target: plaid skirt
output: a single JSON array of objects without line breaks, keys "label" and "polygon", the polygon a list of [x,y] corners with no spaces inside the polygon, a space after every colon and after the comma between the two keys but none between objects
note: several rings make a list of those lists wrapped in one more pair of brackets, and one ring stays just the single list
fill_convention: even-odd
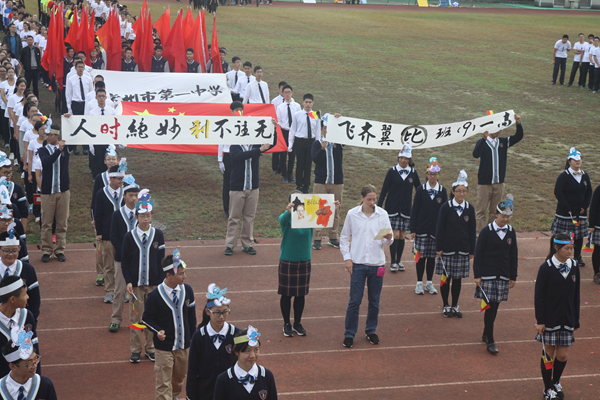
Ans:
[{"label": "plaid skirt", "polygon": [[553,234],[562,233],[574,233],[574,240],[585,238],[584,237],[588,236],[588,226],[587,219],[581,219],[580,225],[578,226],[573,223],[571,219],[567,219],[559,218],[555,216],[554,220],[552,224],[551,231]]},{"label": "plaid skirt", "polygon": [[[543,343],[547,345],[554,346],[558,345],[563,346],[569,346],[575,342],[574,335],[573,331],[560,330],[562,331],[553,331],[551,332],[545,331],[543,335]],[[542,338],[540,334],[536,334],[535,340],[542,343]]]},{"label": "plaid skirt", "polygon": [[495,279],[491,280],[481,280],[481,287],[477,287],[476,288],[474,297],[479,299],[483,298],[481,289],[482,288],[486,295],[489,302],[497,302],[497,303],[508,300],[509,288],[509,281],[499,279]]},{"label": "plaid skirt", "polygon": [[291,262],[280,260],[278,270],[279,281],[278,290],[278,295],[293,296],[306,296],[309,292],[309,287],[311,271],[311,261]]},{"label": "plaid skirt", "polygon": [[429,258],[436,258],[436,243],[435,239],[432,239],[429,235],[424,237],[415,237],[414,244],[415,250],[422,253],[422,257]]},{"label": "plaid skirt", "polygon": [[[446,256],[448,255],[442,255],[442,259],[446,269],[448,278],[460,279],[469,277],[470,271],[470,261],[468,255],[457,255]],[[440,258],[436,259],[436,266],[435,270],[436,274],[440,275],[444,272]]]},{"label": "plaid skirt", "polygon": [[598,229],[596,228],[594,232],[592,232],[590,237],[591,241],[591,245],[592,244],[596,246],[600,246],[600,229]]},{"label": "plaid skirt", "polygon": [[396,215],[398,216],[389,217],[392,230],[397,231],[408,231],[410,228],[410,219],[408,218],[401,217],[400,215]]}]

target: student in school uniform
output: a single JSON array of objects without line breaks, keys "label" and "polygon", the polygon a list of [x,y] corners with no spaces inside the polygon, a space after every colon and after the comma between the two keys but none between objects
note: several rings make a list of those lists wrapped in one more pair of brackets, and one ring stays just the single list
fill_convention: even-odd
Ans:
[{"label": "student in school uniform", "polygon": [[232,93],[232,101],[241,101],[239,94],[233,91],[236,87],[239,80],[243,77],[244,73],[240,70],[242,66],[241,59],[235,55],[232,59],[231,67],[231,71],[226,73],[227,84],[229,88]]},{"label": "student in school uniform", "polygon": [[198,62],[194,60],[194,51],[191,47],[186,50],[186,58],[187,72],[190,73],[202,73],[202,70],[199,63]]},{"label": "student in school uniform", "polygon": [[113,307],[113,311],[109,328],[109,332],[116,333],[119,329],[123,316],[123,309],[124,303],[129,303],[129,296],[126,292],[126,283],[122,271],[121,265],[123,240],[126,233],[130,232],[136,227],[137,223],[135,216],[135,204],[140,190],[132,175],[126,175],[123,179],[123,195],[124,205],[112,214],[112,218],[110,234],[110,241],[114,248],[115,270],[115,283]]},{"label": "student in school uniform", "polygon": [[[293,90],[291,86],[286,84],[281,90],[283,96],[283,100],[276,108],[277,119],[287,146],[289,145],[289,133],[293,119],[293,115],[297,112],[301,111],[301,106],[293,100]],[[295,155],[293,151],[291,152],[283,151],[285,152],[276,153],[272,156],[279,157],[277,162],[273,161],[273,167],[274,171],[282,174],[282,183],[295,183],[296,181],[293,175],[293,172],[295,160]],[[272,101],[275,102],[277,98]]]},{"label": "student in school uniform", "polygon": [[[224,216],[227,220],[229,217],[229,205],[230,201],[229,194],[230,188],[231,170],[232,166],[230,154],[230,145],[218,145],[218,160],[219,168],[223,176],[222,195],[222,199],[224,212]],[[241,102],[235,102],[231,104],[237,103],[241,104]]]},{"label": "student in school uniform", "polygon": [[170,72],[168,61],[162,56],[163,49],[162,45],[157,45],[154,49],[154,53],[152,57],[151,72]]},{"label": "student in school uniform", "polygon": [[[94,177],[103,172],[105,167],[104,160],[104,156],[109,146],[107,145],[89,145],[90,153],[90,162],[89,164],[92,175]],[[98,105],[89,111],[89,115],[115,115],[116,113],[114,109],[107,104],[107,94],[105,89],[99,88],[96,91],[95,103]]]},{"label": "student in school uniform", "polygon": [[[6,154],[4,152],[0,152],[0,176],[5,178],[3,185],[8,189],[8,195],[13,206],[13,211],[15,211],[15,217],[19,218],[24,228],[26,228],[29,211],[26,194],[22,186],[12,181],[12,168],[10,160],[6,158]],[[18,209],[18,215],[16,214]]]},{"label": "student in school uniform", "polygon": [[[109,169],[113,166],[119,166],[120,161],[114,145],[109,145],[104,155],[104,164],[107,170],[95,176],[90,209],[91,219],[91,224],[95,229],[94,213],[96,198],[96,194],[105,187],[109,185],[110,181],[108,169]],[[95,283],[96,286],[105,286],[105,277],[104,277],[102,256],[100,252],[96,252],[96,267],[97,277]],[[99,247],[99,242],[95,244]]]},{"label": "student in school uniform", "polygon": [[[438,182],[441,168],[436,157],[430,158],[426,173],[427,181],[424,185],[419,186],[416,190],[411,210],[410,221],[410,231],[415,233],[414,246],[415,252],[421,253],[420,257],[416,263],[417,277],[417,281],[415,293],[419,295],[423,295],[425,290],[433,295],[437,293],[432,281],[435,266],[436,252],[436,240],[435,233],[439,211],[442,205],[448,201],[447,189]],[[426,269],[427,273],[427,279],[425,287],[423,285],[423,275]]]},{"label": "student in school uniform", "polygon": [[[35,352],[39,354],[38,339],[36,331],[36,323],[32,312],[25,308],[29,297],[27,291],[26,283],[18,276],[10,275],[0,280],[0,348],[5,346],[10,340],[20,345],[21,340],[18,340],[20,336],[28,339],[33,346]],[[4,358],[0,358],[0,375],[4,376],[10,373],[9,363]],[[39,364],[36,371],[39,372],[41,368]]]},{"label": "student in school uniform", "polygon": [[103,265],[102,268],[105,279],[105,283],[104,287],[105,293],[104,303],[113,303],[114,299],[115,279],[115,250],[110,240],[112,219],[113,213],[119,209],[123,203],[123,180],[127,166],[126,159],[122,158],[119,166],[112,166],[108,175],[110,180],[109,184],[96,193],[96,199],[94,213],[94,218],[96,234],[96,239],[100,246],[99,252],[101,252]]},{"label": "student in school uniform", "polygon": [[189,351],[188,368],[186,387],[186,395],[189,400],[213,400],[214,390],[217,377],[231,366],[231,360],[233,345],[233,338],[240,330],[233,325],[226,322],[230,312],[230,299],[225,297],[227,288],[222,290],[213,283],[208,286],[207,301],[202,314],[202,320],[198,328],[193,334]]},{"label": "student in school uniform", "polygon": [[[259,161],[262,154],[271,147],[267,143],[261,146],[255,145],[230,145],[230,155],[232,164],[229,195],[230,199],[227,229],[225,256],[231,256],[236,246],[240,222],[243,219],[241,237],[242,251],[254,256],[257,251],[252,247],[253,241],[253,224],[259,197]],[[233,102],[230,107],[235,112],[243,112],[243,104],[239,102]]]},{"label": "student in school uniform", "polygon": [[314,102],[314,96],[308,93],[303,96],[303,109],[293,114],[293,118],[288,137],[288,152],[294,152],[296,159],[296,181],[297,189],[305,193],[309,193],[309,189],[311,178],[312,161],[311,156],[312,146],[315,140],[321,140],[321,129],[320,116],[315,116],[312,110]]},{"label": "student in school uniform", "polygon": [[132,72],[138,72],[138,67],[137,63],[133,60],[133,51],[131,47],[126,47],[125,52],[125,58],[122,59],[121,71]]},{"label": "student in school uniform", "polygon": [[[568,87],[571,87],[575,79],[575,77],[580,66],[582,66],[583,56],[585,53],[585,49],[586,45],[585,40],[585,36],[582,32],[578,35],[579,41],[574,44],[573,48],[575,54],[568,85]],[[584,73],[583,68],[581,68],[580,75],[580,81],[582,76]]]},{"label": "student in school uniform", "polygon": [[[29,258],[26,243],[26,237],[24,229],[19,219],[15,217],[15,212],[16,210],[12,204],[4,199],[3,198],[0,207],[0,234],[8,232],[9,228],[14,222],[15,236],[18,239],[20,248],[17,257],[20,261],[29,262]],[[0,196],[2,192],[6,193],[5,188],[1,186],[2,178],[0,178]]]},{"label": "student in school uniform", "polygon": [[[389,216],[391,225],[394,232],[394,241],[390,247],[391,262],[390,267],[390,271],[394,272],[399,271],[405,271],[405,266],[401,263],[401,258],[404,250],[405,242],[405,233],[410,227],[410,219],[413,190],[420,186],[420,179],[412,161],[412,145],[407,141],[398,155],[398,164],[394,167],[389,169],[384,180],[378,201],[378,206],[382,207],[385,199],[385,209]],[[413,232],[410,236],[414,237]]]},{"label": "student in school uniform", "polygon": [[[593,46],[590,50],[589,56],[590,62],[590,85],[591,89],[595,94],[599,90],[600,80],[600,38],[595,37],[593,42]],[[593,80],[591,79],[593,74]]]},{"label": "student in school uniform", "polygon": [[[34,267],[30,263],[19,260],[18,256],[20,249],[20,240],[16,237],[14,229],[14,222],[9,227],[8,232],[0,233],[0,277],[13,276],[21,277],[24,281],[27,287],[27,292],[29,297],[26,308],[32,312],[36,324],[40,313],[41,298],[40,295],[39,284]],[[0,206],[0,212],[4,213],[4,207]]]},{"label": "student in school uniform", "polygon": [[[348,211],[340,237],[340,250],[343,256],[346,270],[350,275],[350,297],[347,308],[343,346],[349,348],[353,347],[353,341],[358,329],[359,311],[366,283],[369,303],[365,330],[366,338],[373,345],[379,345],[379,340],[376,330],[378,323],[379,306],[385,268],[385,255],[383,246],[392,244],[394,240],[388,213],[383,209],[376,206],[377,200],[376,188],[372,185],[365,185],[361,191],[361,201],[359,205]],[[383,229],[388,231],[382,239],[374,240]]]},{"label": "student in school uniform", "polygon": [[574,257],[577,261],[580,268],[585,266],[582,257],[583,240],[588,234],[587,208],[589,207],[592,196],[592,189],[589,175],[581,169],[582,161],[580,152],[575,149],[576,148],[571,146],[564,171],[558,177],[555,185],[554,194],[557,200],[557,205],[555,213],[555,217],[550,231],[555,234],[563,232],[574,232]]},{"label": "student in school uniform", "polygon": [[567,52],[571,50],[571,44],[569,40],[569,36],[565,34],[562,38],[555,43],[554,48],[553,61],[554,69],[553,67],[552,84],[555,85],[557,80],[559,69],[560,67],[560,76],[559,80],[561,85],[565,85],[564,81],[566,69]]},{"label": "student in school uniform", "polygon": [[[590,58],[591,51],[594,49],[594,35],[590,34],[588,37],[588,41],[586,44],[585,50],[582,61],[582,71],[580,75],[580,88],[583,89],[588,88],[588,92],[592,90],[594,78],[594,66],[591,61]],[[587,80],[587,86],[586,83],[586,78]]]},{"label": "student in school uniform", "polygon": [[257,364],[260,353],[260,334],[254,327],[250,326],[248,328],[240,331],[234,336],[234,346],[232,352],[232,362],[233,366],[218,376],[215,386],[213,399],[218,400],[235,400],[239,399],[258,400],[277,400],[277,391],[274,377],[271,371]]},{"label": "student in school uniform", "polygon": [[254,74],[255,80],[249,82],[246,88],[243,103],[246,104],[268,104],[270,98],[268,86],[267,82],[262,80],[263,70],[259,65],[254,68]]},{"label": "student in school uniform", "polygon": [[499,137],[500,131],[494,133],[484,132],[483,137],[477,141],[473,151],[473,157],[480,159],[478,174],[477,199],[476,211],[477,219],[477,230],[478,232],[487,224],[491,223],[495,218],[495,207],[502,200],[507,163],[507,156],[508,148],[515,145],[523,139],[523,129],[520,116],[514,113],[516,125],[516,133],[509,137]]},{"label": "student in school uniform", "polygon": [[[476,230],[475,211],[472,205],[465,200],[468,190],[467,175],[465,171],[461,169],[457,181],[452,184],[451,200],[443,204],[439,212],[436,230],[436,250],[438,258],[436,265],[436,274],[447,276],[447,282],[440,289],[443,302],[443,315],[448,318],[453,317],[462,318],[463,314],[459,310],[458,302],[461,290],[462,278],[467,278],[470,273],[470,261],[474,256],[476,241]],[[450,286],[452,286],[452,304],[449,303]]]},{"label": "student in school uniform", "polygon": [[593,273],[593,280],[595,283],[600,284],[600,185],[598,185],[594,191],[589,209],[588,226],[590,237],[590,243],[594,245],[592,257]]},{"label": "student in school uniform", "polygon": [[252,62],[246,61],[243,65],[243,70],[244,74],[238,78],[237,84],[232,90],[233,93],[239,97],[238,101],[244,101],[246,89],[249,83],[254,82],[255,78],[252,74]]},{"label": "student in school uniform", "polygon": [[[311,151],[311,157],[315,165],[315,174],[313,192],[316,194],[333,194],[336,202],[341,203],[344,185],[343,176],[343,145],[331,143],[326,140],[327,128],[327,122],[330,114],[325,114],[322,119],[321,139],[314,141]],[[328,229],[329,240],[328,245],[339,249],[339,216],[340,210],[338,206],[334,212],[334,221],[332,227]],[[314,229],[314,236],[313,249],[320,250],[323,233],[323,229]],[[334,117],[339,118],[342,114],[336,113]]]},{"label": "student in school uniform", "polygon": [[[278,106],[283,103],[285,99],[283,95],[283,87],[288,84],[284,81],[280,81],[278,87],[278,95],[272,99],[271,104],[273,104],[277,111]],[[272,153],[272,169],[275,175],[282,173],[279,163],[280,159],[280,153]],[[284,177],[287,171],[283,171]]]},{"label": "student in school uniform", "polygon": [[[161,267],[165,252],[165,244],[163,232],[151,226],[154,200],[150,200],[149,189],[144,189],[139,192],[136,207],[136,213],[137,227],[125,234],[122,247],[121,267],[130,297],[130,324],[140,323],[144,309],[144,305],[149,295],[164,279],[164,273]],[[142,340],[142,332],[132,328],[130,332],[130,343],[131,353],[130,362],[137,363],[141,362]],[[153,334],[149,329],[145,329],[145,356],[151,361],[155,362],[155,348],[153,340]]]},{"label": "student in school uniform", "polygon": [[550,246],[550,251],[545,262],[540,266],[535,285],[535,294],[536,338],[537,342],[542,342],[544,349],[542,354],[546,356],[548,361],[554,360],[552,368],[547,370],[544,358],[541,359],[541,372],[545,388],[543,394],[545,400],[565,398],[560,380],[566,365],[570,347],[574,342],[574,331],[580,327],[580,271],[577,261],[573,259],[574,243],[573,234],[565,233],[559,233],[552,236]]},{"label": "student in school uniform", "polygon": [[165,277],[162,283],[148,295],[144,308],[142,323],[154,332],[154,346],[156,350],[156,363],[155,367],[156,377],[156,400],[169,400],[176,399],[182,390],[187,372],[190,341],[196,326],[196,314],[194,293],[192,287],[184,282],[186,278],[186,264],[182,261],[180,251],[176,249],[172,255],[165,257],[161,264]]},{"label": "student in school uniform", "polygon": [[11,340],[2,347],[2,354],[4,359],[8,364],[10,372],[0,380],[0,395],[3,399],[18,400],[57,400],[57,396],[54,388],[53,382],[48,378],[35,373],[41,357],[35,352],[33,346],[18,338],[17,339],[18,344]]},{"label": "student in school uniform", "polygon": [[518,265],[518,253],[516,230],[508,223],[512,217],[514,199],[512,195],[508,194],[505,200],[497,205],[496,214],[496,220],[484,227],[480,232],[477,240],[473,264],[474,277],[476,285],[475,298],[483,299],[489,306],[484,315],[484,328],[482,339],[487,345],[487,351],[495,355],[498,351],[494,338],[494,324],[500,303],[508,300],[509,289],[513,288],[516,284]]}]

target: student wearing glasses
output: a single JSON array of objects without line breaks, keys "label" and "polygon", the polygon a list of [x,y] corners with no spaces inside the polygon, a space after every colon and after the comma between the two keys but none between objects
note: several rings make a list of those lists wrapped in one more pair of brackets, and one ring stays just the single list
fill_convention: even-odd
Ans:
[{"label": "student wearing glasses", "polygon": [[213,283],[208,288],[206,305],[203,310],[202,321],[192,337],[189,353],[186,393],[189,400],[212,400],[217,377],[231,366],[231,356],[233,345],[233,338],[240,330],[226,321],[231,311],[230,306],[230,299],[224,297],[228,288],[221,289]]}]

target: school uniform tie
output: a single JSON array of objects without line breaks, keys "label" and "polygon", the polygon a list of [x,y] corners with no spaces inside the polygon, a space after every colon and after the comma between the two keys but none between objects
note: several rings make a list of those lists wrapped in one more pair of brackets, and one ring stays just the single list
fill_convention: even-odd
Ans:
[{"label": "school uniform tie", "polygon": [[101,115],[105,115],[104,112],[104,108],[102,108],[101,111]]},{"label": "school uniform tie", "polygon": [[307,120],[307,137],[308,139],[312,139],[312,135],[311,124],[310,118],[307,112],[306,116]]},{"label": "school uniform tie", "polygon": [[14,327],[16,324],[14,320],[10,319],[9,322],[9,330],[13,328],[11,327]]},{"label": "school uniform tie", "polygon": [[430,189],[427,191],[431,199],[433,200],[437,193],[438,192],[434,189]]},{"label": "school uniform tie", "polygon": [[118,203],[118,197],[119,199],[118,192],[114,192],[113,196],[116,203],[117,201]]},{"label": "school uniform tie", "polygon": [[19,391],[19,392],[17,400],[25,400],[26,396],[25,395],[25,390],[24,386],[20,386]]},{"label": "school uniform tie", "polygon": [[455,206],[453,207],[457,212],[461,212],[463,211],[463,207],[461,206]]},{"label": "school uniform tie", "polygon": [[574,171],[572,174],[575,176],[584,174],[580,171]]},{"label": "school uniform tie", "polygon": [[221,343],[225,340],[226,336],[224,335],[218,334],[214,334],[216,335],[211,335],[210,338],[211,338],[213,343],[214,343],[218,340]]},{"label": "school uniform tie", "polygon": [[3,276],[3,278],[7,278],[5,277],[9,276],[9,270],[7,267]]},{"label": "school uniform tie", "polygon": [[177,294],[175,290],[174,289],[172,294],[173,300],[173,302],[175,306],[178,306],[178,298]]},{"label": "school uniform tie", "polygon": [[506,233],[508,230],[508,228],[499,228],[495,230],[497,231],[495,232],[502,232]]},{"label": "school uniform tie", "polygon": [[292,115],[290,105],[291,107],[291,103],[288,103],[287,113],[289,125],[289,128],[291,128],[292,122]]},{"label": "school uniform tie", "polygon": [[132,211],[130,211],[129,215],[129,219],[130,223],[133,223],[134,219],[134,212]]},{"label": "school uniform tie", "polygon": [[82,100],[80,101],[85,101],[85,96],[84,87],[82,82],[82,78],[80,76],[79,81],[81,97]]},{"label": "school uniform tie", "polygon": [[407,170],[402,169],[404,170],[400,170],[400,174],[403,175],[408,175],[409,173],[409,171]]},{"label": "school uniform tie", "polygon": [[267,104],[266,103],[264,95],[262,88],[259,81],[258,83],[257,81],[258,85],[259,91],[262,101],[263,104]]},{"label": "school uniform tie", "polygon": [[565,263],[561,264],[560,264],[558,268],[560,273],[565,273],[566,271],[567,275],[570,271],[570,266]]},{"label": "school uniform tie", "polygon": [[144,232],[142,239],[142,245],[145,246],[146,246],[147,242],[147,236]]},{"label": "school uniform tie", "polygon": [[236,70],[235,74],[234,89],[237,84],[238,80],[238,73]]},{"label": "school uniform tie", "polygon": [[241,378],[238,379],[238,382],[244,385],[249,384],[254,384],[256,381],[258,379],[248,373],[245,377]]}]

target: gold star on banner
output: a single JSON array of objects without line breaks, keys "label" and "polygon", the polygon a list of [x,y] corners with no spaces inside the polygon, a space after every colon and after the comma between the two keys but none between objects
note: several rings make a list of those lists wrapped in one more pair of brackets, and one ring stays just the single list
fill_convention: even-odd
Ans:
[{"label": "gold star on banner", "polygon": [[174,107],[171,108],[170,109],[169,107],[168,112],[173,113],[176,111]]},{"label": "gold star on banner", "polygon": [[180,111],[179,116],[181,116],[185,115],[185,112],[181,112]]},{"label": "gold star on banner", "polygon": [[143,116],[147,115],[146,116],[154,115],[155,114],[150,114],[146,108],[143,112],[133,111],[138,115]]}]

